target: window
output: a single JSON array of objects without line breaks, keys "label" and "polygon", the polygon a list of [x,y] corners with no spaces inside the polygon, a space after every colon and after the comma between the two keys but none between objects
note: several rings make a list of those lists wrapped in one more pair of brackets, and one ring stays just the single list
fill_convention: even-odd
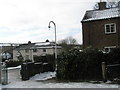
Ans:
[{"label": "window", "polygon": [[27,49],[24,51],[27,53],[30,51]]},{"label": "window", "polygon": [[29,55],[26,55],[25,58],[25,60],[29,60]]},{"label": "window", "polygon": [[33,52],[37,52],[37,49],[33,49]]},{"label": "window", "polygon": [[104,51],[107,53],[108,53],[113,49],[117,47],[115,46],[112,46],[108,47],[104,47]]},{"label": "window", "polygon": [[46,49],[43,49],[43,52],[46,52]]},{"label": "window", "polygon": [[108,34],[112,33],[116,33],[116,24],[114,23],[110,23],[112,24],[105,24],[105,33]]}]

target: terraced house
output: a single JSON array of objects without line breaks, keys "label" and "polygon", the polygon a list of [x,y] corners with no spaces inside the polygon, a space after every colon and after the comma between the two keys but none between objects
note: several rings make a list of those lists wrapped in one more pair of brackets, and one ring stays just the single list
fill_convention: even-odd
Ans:
[{"label": "terraced house", "polygon": [[[13,52],[13,60],[30,60],[34,61],[34,57],[39,56],[53,55],[55,52],[55,43],[53,42],[43,42],[33,43],[29,42],[25,44],[22,44],[14,49]],[[62,47],[57,45],[56,47],[57,49],[57,54],[59,55],[61,53]]]},{"label": "terraced house", "polygon": [[85,47],[92,46],[93,48],[97,48],[105,51],[108,52],[113,48],[118,47],[120,46],[120,7],[113,8],[107,9],[106,6],[106,2],[101,2],[97,5],[99,5],[99,9],[97,10],[92,10],[86,11],[85,15],[84,16],[82,21],[80,22],[82,22],[83,36],[83,46]]}]

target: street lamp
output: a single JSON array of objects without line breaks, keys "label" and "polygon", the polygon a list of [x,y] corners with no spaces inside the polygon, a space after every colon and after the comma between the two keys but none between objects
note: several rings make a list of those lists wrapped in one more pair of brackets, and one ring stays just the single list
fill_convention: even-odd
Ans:
[{"label": "street lamp", "polygon": [[1,79],[2,73],[2,44],[0,47],[0,84],[2,83],[2,79],[1,81],[2,77]]},{"label": "street lamp", "polygon": [[51,28],[50,24],[53,23],[54,24],[55,34],[55,71],[57,71],[57,53],[56,40],[57,40],[56,37],[56,24],[52,21],[50,21],[49,24],[48,28],[50,29]]}]

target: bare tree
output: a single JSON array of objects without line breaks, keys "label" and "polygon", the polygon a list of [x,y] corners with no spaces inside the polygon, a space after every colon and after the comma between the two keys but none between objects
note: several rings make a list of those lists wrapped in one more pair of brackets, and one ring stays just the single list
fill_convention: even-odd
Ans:
[{"label": "bare tree", "polygon": [[107,0],[107,8],[119,7],[118,6],[119,0]]},{"label": "bare tree", "polygon": [[[105,1],[107,2],[106,6],[107,8],[120,7],[120,0],[109,0]],[[98,2],[94,5],[93,9],[95,9],[93,10],[99,9]]]},{"label": "bare tree", "polygon": [[71,36],[68,37],[62,40],[58,41],[59,44],[77,44],[77,40]]},{"label": "bare tree", "polygon": [[77,44],[78,44],[76,39],[70,36],[62,40],[58,41],[58,44],[62,46],[63,50],[67,51],[75,47],[76,45]]}]

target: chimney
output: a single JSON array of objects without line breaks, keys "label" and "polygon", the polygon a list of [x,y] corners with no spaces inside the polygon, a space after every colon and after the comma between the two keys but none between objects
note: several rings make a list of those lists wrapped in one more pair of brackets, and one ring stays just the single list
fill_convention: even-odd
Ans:
[{"label": "chimney", "polygon": [[31,41],[28,41],[28,44],[31,44]]},{"label": "chimney", "polygon": [[99,7],[99,10],[103,10],[106,9],[106,2],[100,2],[98,3]]}]

